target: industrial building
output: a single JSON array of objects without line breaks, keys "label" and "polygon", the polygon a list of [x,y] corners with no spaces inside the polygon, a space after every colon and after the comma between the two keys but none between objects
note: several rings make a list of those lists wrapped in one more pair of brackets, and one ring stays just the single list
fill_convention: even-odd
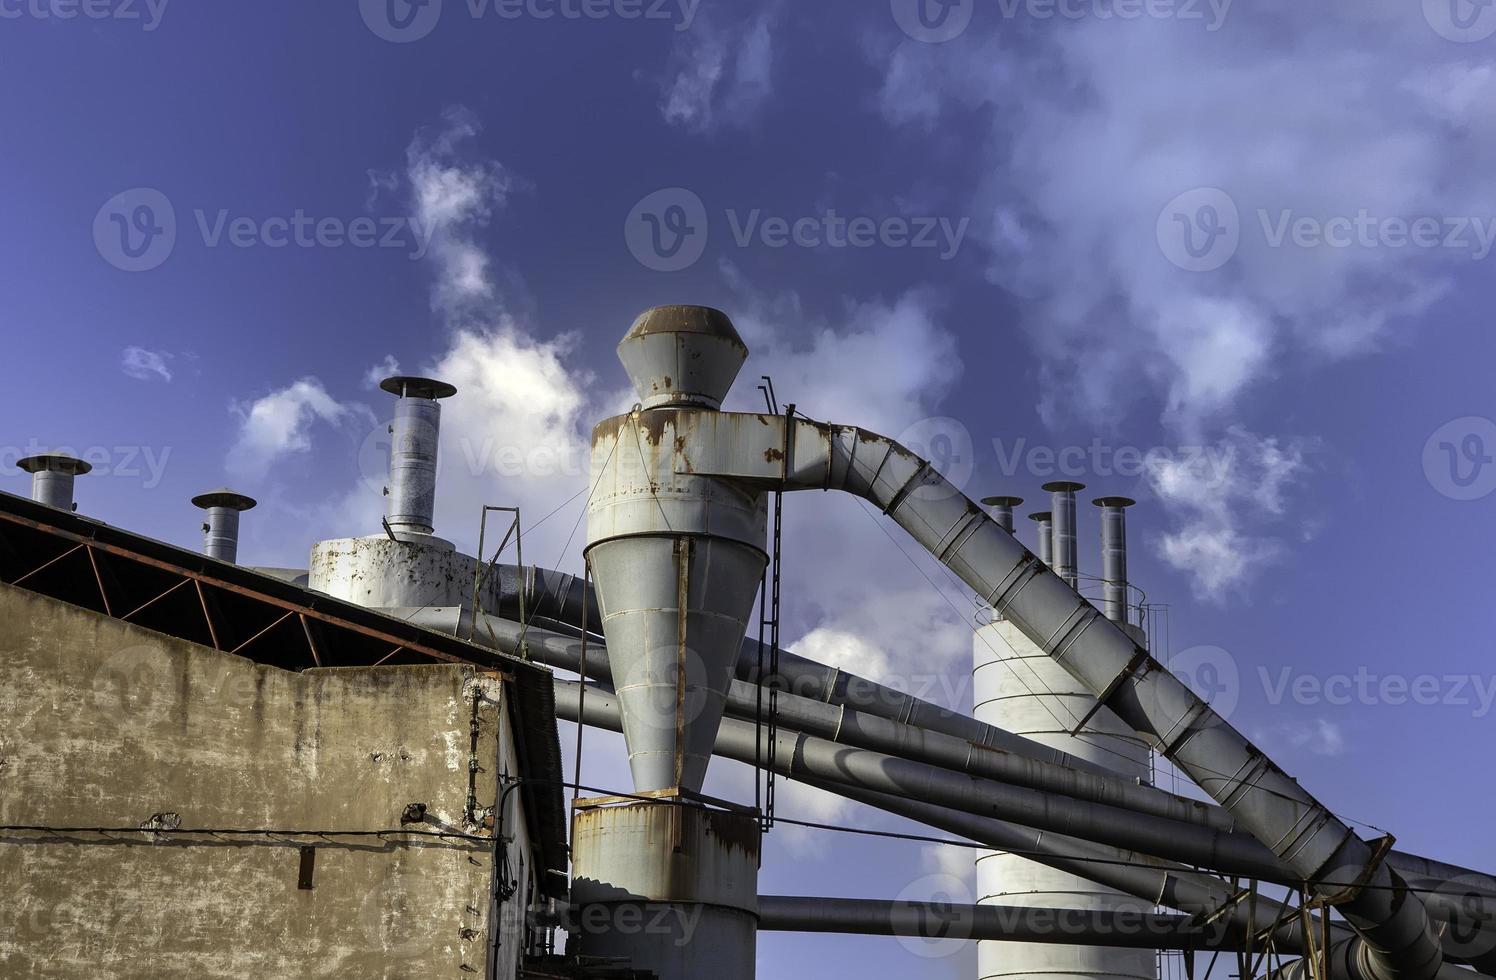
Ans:
[{"label": "industrial building", "polygon": [[[1050,483],[1032,551],[1015,536],[1016,496],[969,500],[929,463],[889,438],[771,404],[760,414],[721,410],[749,351],[725,312],[677,305],[642,314],[618,348],[639,404],[593,429],[583,577],[500,561],[507,520],[469,556],[438,536],[432,519],[442,400],[461,394],[438,380],[398,376],[383,385],[396,400],[387,516],[367,537],[314,543],[305,571],[237,566],[237,522],[254,501],[226,489],[202,495],[206,555],[187,553],[72,512],[76,460],[33,458],[34,500],[0,496],[0,654],[6,682],[0,694],[0,859],[19,924],[0,935],[0,976],[387,977],[403,976],[753,978],[760,931],[955,938],[979,943],[980,978],[1158,978],[1158,952],[1180,952],[1190,977],[1211,973],[1330,980],[1447,980],[1496,971],[1495,878],[1365,839],[1159,663],[1127,567],[1127,498],[1098,497],[1102,576],[1081,574],[1079,483]],[[857,496],[946,566],[985,609],[973,639],[976,707],[971,717],[795,655],[778,644],[780,514],[789,493],[816,490]],[[959,908],[858,896],[761,895],[762,835],[773,828],[773,779],[795,779],[987,849],[976,862],[977,904]],[[556,718],[622,733],[630,764],[611,794],[575,798],[568,822]],[[756,766],[765,790],[754,800],[711,800],[702,789],[716,757]],[[1212,802],[1154,787],[1154,759],[1166,759]]]}]

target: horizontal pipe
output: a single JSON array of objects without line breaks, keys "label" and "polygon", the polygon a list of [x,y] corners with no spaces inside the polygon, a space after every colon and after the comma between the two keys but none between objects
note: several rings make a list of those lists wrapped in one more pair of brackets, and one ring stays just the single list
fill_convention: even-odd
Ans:
[{"label": "horizontal pipe", "polygon": [[[780,722],[807,734],[961,772],[1201,826],[1228,831],[1234,824],[1225,809],[1103,774],[1070,769],[1044,759],[1065,755],[993,726],[984,725],[987,745],[970,744],[942,734],[888,722],[882,715],[852,711],[844,704],[820,702],[791,695],[780,695]],[[581,639],[538,627],[485,617],[474,638],[516,655],[522,638],[531,658],[556,668],[581,673]],[[1496,877],[1399,851],[1391,851],[1386,863],[1418,875],[1440,888],[1450,882],[1471,883],[1496,895]],[[474,635],[471,610],[448,607],[429,607],[418,610],[385,610],[388,614],[438,631],[461,636]],[[739,718],[751,717],[757,705],[756,692],[745,684],[733,686],[729,699],[730,712]],[[588,677],[606,681],[610,678],[604,641],[595,638],[588,643]],[[898,703],[907,696],[885,689],[891,697],[884,698],[871,680],[858,684],[842,684],[840,690],[862,690],[864,698],[886,706]],[[580,588],[580,579],[540,569],[542,580],[580,602],[580,594],[567,588],[569,578]],[[841,672],[798,657],[810,669],[795,677],[824,677]],[[1262,861],[1271,857],[1255,842],[1247,846]],[[1289,872],[1279,863],[1276,878],[1293,881]],[[819,682],[803,686],[819,694],[827,689]],[[562,610],[562,603],[542,606],[547,613]],[[854,682],[862,679],[842,674]]]},{"label": "horizontal pipe", "polygon": [[1174,951],[1241,951],[1247,948],[1243,935],[1218,924],[1202,929],[1193,917],[1129,911],[1108,911],[785,896],[760,896],[758,900],[760,932],[788,932],[972,941],[994,941]]},{"label": "horizontal pipe", "polygon": [[[777,701],[779,724],[815,737],[1021,787],[1051,792],[1185,823],[1230,831],[1230,817],[1222,809],[1118,777],[1071,768],[1034,758],[1052,754],[1044,745],[995,728],[987,746],[895,722],[877,715],[790,694],[781,694]],[[531,658],[560,669],[581,673],[581,641],[534,626],[527,628],[485,617],[477,632],[492,639],[504,653],[518,654],[522,636]],[[457,633],[457,615],[465,616],[464,625],[473,622],[467,609],[429,608],[421,610],[390,610],[391,614],[444,632]],[[760,706],[756,687],[744,681],[733,681],[728,694],[728,714],[751,721]],[[600,640],[588,643],[588,677],[611,681],[605,644]],[[1245,835],[1235,835],[1263,860],[1276,861],[1272,854]]]}]

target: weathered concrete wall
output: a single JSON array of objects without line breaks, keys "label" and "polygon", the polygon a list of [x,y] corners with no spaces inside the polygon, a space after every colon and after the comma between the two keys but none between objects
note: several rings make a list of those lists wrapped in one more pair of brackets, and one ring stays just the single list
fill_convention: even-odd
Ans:
[{"label": "weathered concrete wall", "polygon": [[[0,824],[71,828],[132,828],[160,813],[178,813],[183,828],[263,831],[250,836],[167,834],[154,843],[141,834],[0,832],[0,978],[327,978],[482,977],[487,964],[492,852],[489,842],[349,834],[397,829],[407,803],[427,803],[431,821],[462,833],[469,788],[474,692],[478,697],[478,806],[492,808],[498,775],[518,769],[498,681],[465,668],[442,666],[285,673],[0,585]],[[521,892],[505,911],[500,977],[512,976],[528,883],[523,829],[508,858]],[[302,844],[316,844],[313,889],[297,888]],[[325,838],[284,831],[330,832]]]}]

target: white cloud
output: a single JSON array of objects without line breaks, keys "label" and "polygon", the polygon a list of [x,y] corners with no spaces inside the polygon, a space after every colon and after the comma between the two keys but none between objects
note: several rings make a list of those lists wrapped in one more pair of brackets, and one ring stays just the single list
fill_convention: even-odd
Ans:
[{"label": "white cloud", "polygon": [[386,355],[382,361],[371,366],[364,374],[363,383],[366,388],[377,388],[381,382],[387,378],[399,376],[400,372],[400,365],[397,359],[392,355]]},{"label": "white cloud", "polygon": [[[1451,52],[1404,2],[1375,0],[1330,11],[1290,0],[1266,0],[1231,12],[1227,27],[1212,34],[1197,23],[1145,18],[1129,23],[1092,17],[1072,21],[978,18],[964,39],[945,45],[904,44],[873,53],[885,72],[881,104],[886,121],[921,141],[953,123],[985,120],[974,179],[963,196],[990,251],[989,278],[1013,294],[1039,357],[1046,396],[1040,412],[1050,422],[1117,426],[1130,410],[1152,410],[1187,444],[1231,443],[1225,432],[1245,404],[1291,364],[1302,372],[1326,361],[1364,354],[1412,325],[1449,291],[1452,278],[1473,269],[1470,252],[1384,247],[1273,247],[1261,224],[1287,211],[1323,221],[1339,216],[1490,218],[1485,176],[1496,161],[1496,126],[1484,109],[1496,87],[1493,60],[1448,62]],[[1217,594],[1249,578],[1279,548],[1275,537],[1226,509],[1258,489],[1217,485],[1214,502],[1187,495],[1174,515],[1182,522],[1165,552],[1206,594]],[[1201,186],[1224,189],[1240,210],[1242,242],[1234,257],[1216,273],[1190,273],[1171,264],[1158,240],[1158,218],[1176,196]]]},{"label": "white cloud", "polygon": [[482,129],[475,115],[462,107],[451,108],[444,113],[442,127],[418,133],[408,148],[406,178],[416,220],[433,235],[429,256],[437,270],[431,306],[453,329],[481,325],[499,299],[488,256],[475,236],[505,204],[520,183],[496,160],[478,158],[473,152],[473,142]]},{"label": "white cloud", "polygon": [[238,435],[225,463],[229,472],[241,478],[262,477],[268,465],[285,455],[308,452],[312,446],[311,432],[315,423],[320,422],[336,426],[361,418],[371,417],[368,409],[360,405],[342,403],[329,394],[321,381],[314,377],[308,377],[251,402],[233,404],[232,409],[240,418]]},{"label": "white cloud", "polygon": [[135,379],[145,381],[159,380],[170,383],[173,379],[173,375],[166,362],[174,356],[166,351],[154,351],[139,347],[132,346],[124,349],[121,356],[121,369],[128,376]]},{"label": "white cloud", "polygon": [[1159,552],[1169,564],[1189,575],[1198,596],[1215,601],[1224,600],[1230,592],[1244,588],[1268,564],[1279,557],[1282,549],[1276,540],[1249,530],[1276,522],[1285,516],[1287,492],[1310,471],[1306,458],[1315,446],[1298,440],[1285,444],[1277,439],[1260,437],[1234,425],[1211,451],[1193,458],[1153,459],[1146,478],[1152,490],[1174,517],[1176,527],[1159,539]]},{"label": "white cloud", "polygon": [[726,24],[703,17],[679,40],[662,88],[660,109],[665,121],[698,132],[710,132],[725,127],[745,127],[754,121],[773,91],[774,51],[774,29],[779,15],[777,2],[740,22]]}]

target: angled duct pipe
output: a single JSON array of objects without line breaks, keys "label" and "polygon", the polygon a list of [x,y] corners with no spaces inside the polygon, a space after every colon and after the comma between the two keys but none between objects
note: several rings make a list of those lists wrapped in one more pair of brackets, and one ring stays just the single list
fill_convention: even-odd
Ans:
[{"label": "angled duct pipe", "polygon": [[436,473],[437,467],[441,411],[440,400],[456,395],[456,388],[444,382],[425,378],[396,376],[385,379],[379,387],[397,397],[391,432],[390,485],[387,489],[387,522],[395,533],[433,535]]},{"label": "angled duct pipe", "polygon": [[202,526],[204,534],[204,553],[209,557],[230,563],[237,562],[240,522],[240,514],[255,507],[257,503],[254,499],[225,488],[192,497],[193,505],[206,511],[206,519]]},{"label": "angled duct pipe", "polygon": [[1104,610],[1108,620],[1125,625],[1128,621],[1128,580],[1126,510],[1135,505],[1136,501],[1119,496],[1097,498],[1093,503],[1102,510],[1102,526],[1101,530],[1104,589]]},{"label": "angled duct pipe", "polygon": [[54,453],[34,456],[17,461],[17,467],[32,475],[31,499],[44,505],[69,512],[75,511],[74,488],[76,476],[85,475],[92,470],[91,464],[66,454]]},{"label": "angled duct pipe", "polygon": [[1053,569],[1072,588],[1077,588],[1079,580],[1077,530],[1077,493],[1085,488],[1083,484],[1069,481],[1056,481],[1044,485],[1043,490],[1052,494]]},{"label": "angled duct pipe", "polygon": [[1024,503],[1023,498],[1008,496],[995,496],[982,499],[982,503],[992,509],[992,516],[995,521],[1011,534],[1014,528],[1014,509]]},{"label": "angled duct pipe", "polygon": [[[1438,973],[1443,954],[1424,907],[1368,844],[1140,647],[1119,625],[1109,622],[1065,580],[1047,570],[926,462],[890,440],[855,428],[797,422],[792,438],[796,457],[781,467],[784,489],[840,489],[875,503],[1132,727],[1238,819],[1241,825],[1283,858],[1320,897],[1332,901],[1365,939],[1349,962],[1361,963],[1364,980],[1423,980]],[[1351,891],[1324,882],[1364,882],[1365,887]],[[769,432],[760,437],[772,440],[786,434]]]},{"label": "angled duct pipe", "polygon": [[1053,513],[1048,511],[1030,514],[1028,518],[1036,524],[1038,549],[1037,556],[1047,567],[1054,567]]},{"label": "angled duct pipe", "polygon": [[[673,450],[658,459],[662,472],[720,479],[726,487],[841,490],[867,500],[892,518],[976,592],[1239,820],[1241,826],[1274,850],[1321,899],[1332,901],[1363,938],[1350,962],[1363,964],[1358,980],[1426,980],[1438,973],[1443,953],[1424,907],[1368,844],[1140,647],[1121,625],[1110,622],[1063,579],[1050,571],[925,461],[893,441],[861,429],[779,417],[679,410],[657,420],[658,444]],[[1351,891],[1330,882],[1363,882]]]}]

